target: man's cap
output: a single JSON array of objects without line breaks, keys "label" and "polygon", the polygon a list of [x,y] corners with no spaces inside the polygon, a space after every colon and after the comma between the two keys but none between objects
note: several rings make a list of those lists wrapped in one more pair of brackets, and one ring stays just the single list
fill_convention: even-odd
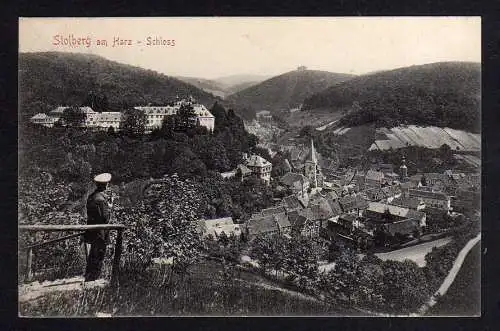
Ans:
[{"label": "man's cap", "polygon": [[110,182],[111,178],[112,177],[110,173],[103,173],[94,177],[94,181],[97,183],[106,183]]}]

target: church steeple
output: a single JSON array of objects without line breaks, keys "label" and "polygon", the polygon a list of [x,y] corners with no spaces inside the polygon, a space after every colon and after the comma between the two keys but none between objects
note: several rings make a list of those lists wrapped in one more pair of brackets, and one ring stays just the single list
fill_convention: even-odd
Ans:
[{"label": "church steeple", "polygon": [[304,170],[305,170],[305,176],[309,178],[314,186],[314,188],[318,188],[318,180],[317,176],[318,170],[318,162],[316,152],[314,146],[313,139],[311,139],[311,142],[310,153],[307,158]]},{"label": "church steeple", "polygon": [[404,154],[402,158],[402,163],[400,167],[401,178],[403,179],[407,178],[408,175],[407,170],[408,170],[407,168],[405,159]]},{"label": "church steeple", "polygon": [[313,139],[311,139],[311,143],[310,156],[308,161],[313,162],[311,163],[317,164],[317,159],[316,152],[314,146]]}]

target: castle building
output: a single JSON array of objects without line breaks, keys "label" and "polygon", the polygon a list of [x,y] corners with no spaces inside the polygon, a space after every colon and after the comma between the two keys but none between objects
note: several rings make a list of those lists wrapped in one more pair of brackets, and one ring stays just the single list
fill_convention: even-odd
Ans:
[{"label": "castle building", "polygon": [[258,155],[252,154],[247,161],[246,167],[251,170],[253,174],[265,181],[268,185],[270,182],[272,168],[272,164],[270,162]]},{"label": "castle building", "polygon": [[[147,133],[161,127],[165,117],[177,114],[182,105],[187,104],[192,106],[196,117],[196,125],[205,127],[212,133],[215,125],[215,118],[204,105],[195,103],[193,99],[177,101],[174,105],[160,106],[138,106],[133,108],[144,112],[146,119],[145,128]],[[112,127],[116,130],[120,130],[120,125],[124,119],[123,112],[96,112],[90,107],[79,107],[80,111],[85,114],[85,119],[81,126],[87,128],[99,130],[106,130]],[[49,127],[53,127],[56,122],[63,117],[64,111],[70,107],[67,106],[60,106],[46,114],[40,113],[33,116],[30,120],[32,123]]]},{"label": "castle building", "polygon": [[309,179],[310,185],[312,189],[321,188],[323,185],[324,178],[320,167],[318,163],[318,156],[315,150],[313,141],[311,138],[311,145],[310,152],[305,162],[304,167],[304,176]]},{"label": "castle building", "polygon": [[59,117],[53,116],[49,116],[43,113],[39,113],[30,118],[30,122],[34,124],[40,125],[48,127],[53,127],[56,122],[61,118]]},{"label": "castle building", "polygon": [[195,103],[191,100],[188,101],[184,100],[177,101],[174,105],[160,106],[138,106],[133,108],[143,111],[146,116],[146,131],[151,131],[155,129],[161,128],[164,118],[176,114],[183,104],[191,105],[196,115],[196,123],[197,125],[206,127],[210,132],[213,132],[215,123],[215,118],[204,105]]}]

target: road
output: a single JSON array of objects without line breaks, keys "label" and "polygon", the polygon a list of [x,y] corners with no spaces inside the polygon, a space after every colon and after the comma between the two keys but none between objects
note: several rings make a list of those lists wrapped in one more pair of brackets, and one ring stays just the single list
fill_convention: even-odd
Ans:
[{"label": "road", "polygon": [[433,247],[439,247],[445,245],[451,241],[451,237],[447,237],[439,239],[433,241],[427,242],[413,246],[407,247],[389,252],[385,253],[378,253],[374,255],[385,261],[386,260],[403,261],[407,259],[411,260],[417,263],[418,267],[424,267],[426,263],[425,260],[425,255],[431,251]]},{"label": "road", "polygon": [[441,296],[445,295],[451,285],[455,279],[467,255],[474,246],[479,242],[481,238],[481,234],[479,234],[469,241],[459,253],[449,273],[442,283],[440,287],[430,299],[427,303],[422,306],[419,311],[419,315],[424,315],[428,310],[431,307],[437,302],[435,298]]},{"label": "road", "polygon": [[[374,254],[382,260],[387,260],[404,261],[405,259],[409,259],[417,263],[418,266],[421,267],[425,266],[425,255],[431,251],[433,247],[439,247],[444,245],[450,242],[451,238],[447,237],[404,248],[385,253],[380,253]],[[336,263],[332,262],[327,264],[321,265],[318,268],[320,272],[327,272],[333,269]],[[359,254],[359,257],[362,258],[365,254]]]}]

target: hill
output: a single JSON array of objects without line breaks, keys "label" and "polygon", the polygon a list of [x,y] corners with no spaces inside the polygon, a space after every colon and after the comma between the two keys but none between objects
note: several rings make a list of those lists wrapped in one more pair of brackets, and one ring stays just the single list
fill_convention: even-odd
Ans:
[{"label": "hill", "polygon": [[369,123],[374,123],[378,126],[392,127],[402,124],[433,125],[476,132],[480,131],[480,109],[481,67],[479,63],[463,62],[443,62],[409,67],[359,76],[343,83],[331,87],[307,98],[304,102],[303,109],[313,111],[317,109],[322,111],[326,109],[332,112],[343,111],[347,113],[339,123],[340,125],[353,126]]},{"label": "hill", "polygon": [[178,76],[178,79],[194,86],[208,93],[210,93],[216,96],[223,98],[230,93],[225,85],[218,83],[217,81],[206,79],[194,77],[190,77]]},{"label": "hill", "polygon": [[89,94],[98,95],[103,109],[119,107],[124,103],[132,104],[163,103],[174,100],[176,96],[185,97],[191,95],[202,103],[211,106],[216,98],[212,95],[194,86],[172,77],[152,71],[108,60],[100,56],[85,54],[53,52],[45,52],[41,53],[21,53],[19,57],[20,110],[21,116],[30,116],[39,112],[44,112],[58,105],[85,105],[89,103]]},{"label": "hill", "polygon": [[231,75],[217,78],[212,80],[220,84],[229,88],[237,86],[247,86],[247,87],[252,85],[257,84],[265,80],[270,78],[270,76],[266,75],[239,74]]},{"label": "hill", "polygon": [[268,110],[272,111],[287,110],[300,106],[305,98],[326,88],[352,78],[351,75],[311,70],[296,70],[269,79],[229,96],[226,100],[238,106],[247,107],[257,110]]}]

